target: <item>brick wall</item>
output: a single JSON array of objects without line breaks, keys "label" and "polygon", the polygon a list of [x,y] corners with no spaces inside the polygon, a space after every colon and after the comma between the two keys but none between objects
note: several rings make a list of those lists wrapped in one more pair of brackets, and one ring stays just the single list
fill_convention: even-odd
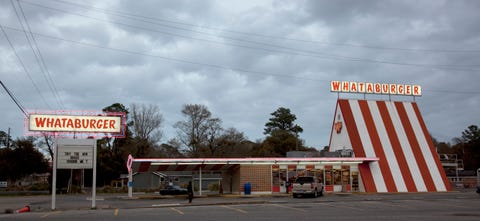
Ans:
[{"label": "brick wall", "polygon": [[270,165],[240,165],[239,175],[240,181],[239,192],[244,192],[244,184],[248,182],[251,184],[251,192],[272,192],[272,183],[271,178],[272,174]]}]

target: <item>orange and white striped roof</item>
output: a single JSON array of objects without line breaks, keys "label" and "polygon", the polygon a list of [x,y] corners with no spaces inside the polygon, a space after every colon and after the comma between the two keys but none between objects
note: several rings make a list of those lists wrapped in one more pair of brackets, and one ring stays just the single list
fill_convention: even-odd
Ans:
[{"label": "orange and white striped roof", "polygon": [[423,192],[450,191],[451,189],[419,109],[415,102],[405,102],[339,99],[337,103],[330,141],[330,151],[345,149],[353,149],[355,157],[377,157],[379,161],[367,162],[358,165],[361,178],[361,185],[364,191],[369,192]]}]

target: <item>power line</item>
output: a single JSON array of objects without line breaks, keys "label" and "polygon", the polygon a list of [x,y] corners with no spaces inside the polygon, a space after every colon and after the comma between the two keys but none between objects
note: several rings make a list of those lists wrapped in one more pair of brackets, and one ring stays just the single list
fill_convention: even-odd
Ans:
[{"label": "power line", "polygon": [[[117,10],[106,9],[67,1],[59,0],[50,0],[53,1],[60,2],[61,3],[98,11],[102,11],[102,12],[122,17],[129,16],[131,19],[140,18],[169,23],[171,24],[187,26],[195,28],[200,28],[242,35],[247,36],[254,36],[263,38],[272,39],[292,41],[325,45],[332,46],[352,47],[379,50],[393,50],[402,51],[419,52],[442,53],[480,53],[480,50],[474,49],[463,50],[453,49],[435,49],[413,48],[387,47],[371,45],[327,42],[310,40],[291,38],[260,34],[251,32],[245,32],[209,26],[201,25],[201,26],[194,24],[184,22],[174,21],[167,19],[152,17],[144,16],[140,15]],[[26,0],[18,0],[24,2]]]},{"label": "power line", "polygon": [[17,106],[24,115],[24,116],[28,118],[29,116],[27,112],[26,112],[24,107],[22,106],[18,100],[13,94],[4,84],[0,79],[0,83],[1,85],[10,97],[12,100]]},{"label": "power line", "polygon": [[6,32],[4,29],[4,28],[0,23],[0,28],[2,31],[4,35],[12,50],[16,56],[20,64],[24,70],[24,72],[25,72],[32,83],[34,87],[38,94],[46,105],[51,109],[50,105],[48,103],[42,94],[40,90],[35,82],[31,76],[22,60],[15,49]]},{"label": "power line", "polygon": [[[202,66],[215,69],[236,71],[244,73],[265,75],[269,76],[291,78],[311,81],[324,82],[330,82],[330,80],[325,80],[310,78],[301,77],[289,74],[281,74],[265,72],[249,70],[240,68],[230,67],[222,65],[205,63],[192,61],[184,59],[174,58],[150,54],[122,49],[115,48],[99,45],[66,39],[58,37],[51,36],[38,33],[32,32],[32,34],[45,38],[62,41],[84,46],[103,49],[111,51],[129,54],[133,55],[137,55],[155,58],[160,59],[167,61],[179,63],[184,63],[193,65]],[[473,91],[464,92],[466,91],[448,91],[448,93],[473,94],[480,94],[480,91],[477,92]],[[17,28],[8,27],[7,25],[3,27],[12,30],[21,32],[21,30]],[[446,92],[441,90],[430,90],[428,91],[441,92]]]},{"label": "power line", "polygon": [[[12,0],[10,0],[11,4],[20,24],[21,24],[24,31],[25,36],[30,47],[40,68],[41,72],[46,80],[47,84],[56,100],[56,101],[60,108],[64,109],[64,106],[63,106],[57,89],[46,64],[44,60],[35,38],[33,34],[31,34],[31,29],[22,7],[19,1],[17,0],[18,6],[22,15],[29,33],[32,40],[33,41],[30,40],[23,23]],[[34,48],[33,46],[35,46],[35,50]]]},{"label": "power line", "polygon": [[[154,32],[172,36],[207,42],[215,44],[226,45],[251,49],[256,50],[260,50],[293,55],[303,56],[338,61],[358,62],[369,63],[374,63],[390,65],[407,66],[423,68],[427,68],[445,70],[465,71],[470,72],[476,72],[480,71],[476,69],[464,68],[467,67],[478,66],[476,65],[468,65],[432,64],[420,64],[401,62],[370,59],[346,56],[331,54],[309,50],[305,50],[260,42],[242,39],[238,39],[225,36],[222,37],[229,40],[251,44],[265,46],[270,48],[264,48],[238,44],[232,43],[221,42],[208,39],[197,38],[189,36],[142,27],[93,17],[56,8],[49,7],[29,2],[24,2],[24,3],[48,9],[91,19],[103,22],[108,23]],[[191,31],[193,32],[212,35],[208,33],[196,31]]]}]

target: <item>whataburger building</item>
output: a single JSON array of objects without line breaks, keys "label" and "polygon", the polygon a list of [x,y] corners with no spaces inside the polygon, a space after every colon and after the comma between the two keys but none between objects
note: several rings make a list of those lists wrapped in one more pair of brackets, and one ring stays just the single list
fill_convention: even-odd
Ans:
[{"label": "whataburger building", "polygon": [[[251,184],[251,193],[273,193],[286,191],[286,183],[293,180],[296,176],[311,175],[318,177],[319,181],[324,183],[326,192],[433,192],[450,191],[451,188],[434,147],[421,113],[416,102],[373,100],[342,99],[338,98],[333,119],[329,146],[331,152],[335,151],[339,152],[350,150],[354,153],[348,157],[307,157],[285,158],[234,158],[214,159],[210,158],[184,159],[132,159],[130,163],[132,173],[193,171],[195,178],[202,191],[202,174],[215,171],[221,175],[221,184],[224,192],[241,193],[245,192],[245,183]],[[404,85],[331,81],[331,92],[368,93],[421,96],[421,87],[417,85]]]}]

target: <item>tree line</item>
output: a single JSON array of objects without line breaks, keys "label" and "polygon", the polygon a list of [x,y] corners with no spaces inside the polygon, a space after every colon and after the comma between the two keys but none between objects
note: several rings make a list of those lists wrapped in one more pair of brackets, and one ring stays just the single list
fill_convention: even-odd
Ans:
[{"label": "tree line", "polygon": [[[306,151],[317,151],[316,148],[305,146],[304,140],[300,139],[299,134],[303,132],[303,128],[295,122],[297,118],[288,108],[280,107],[269,115],[271,116],[264,125],[264,131],[265,139],[252,141],[234,127],[224,128],[221,119],[213,115],[204,104],[184,104],[181,110],[183,119],[172,125],[176,130],[176,136],[163,142],[164,136],[162,129],[165,121],[158,105],[133,104],[128,108],[118,102],[104,108],[104,112],[126,112],[127,120],[125,138],[102,138],[97,141],[98,156],[97,161],[97,184],[102,185],[109,185],[123,174],[127,173],[125,163],[129,153],[135,157],[150,158],[159,158],[220,157],[224,158],[235,157],[283,157],[288,152],[293,150]],[[48,172],[49,166],[45,156],[51,159],[53,158],[53,136],[19,138],[13,142],[4,131],[0,131],[0,180],[7,180],[14,181],[32,173],[39,173]],[[459,158],[464,160],[465,169],[474,170],[480,167],[480,132],[477,126],[472,125],[462,132],[462,136],[453,140],[454,144],[434,141],[436,147],[439,153],[456,153]],[[8,149],[7,144],[11,144]]]},{"label": "tree line", "polygon": [[[102,185],[108,185],[114,180],[118,179],[121,174],[127,173],[125,163],[129,153],[136,157],[163,158],[220,157],[224,158],[233,157],[278,157],[285,156],[288,151],[295,150],[317,150],[314,148],[304,147],[304,141],[298,137],[304,130],[295,123],[296,117],[288,108],[281,107],[272,113],[271,117],[265,125],[265,140],[250,141],[244,134],[233,127],[224,128],[221,119],[213,115],[205,105],[197,104],[184,104],[181,110],[183,120],[176,122],[173,126],[176,130],[176,136],[163,143],[159,142],[164,140],[163,128],[165,120],[158,105],[133,104],[128,108],[118,102],[101,109],[106,112],[121,112],[126,113],[127,119],[125,138],[102,138],[97,141],[97,172],[97,184]],[[0,180],[15,181],[29,174],[48,172],[49,166],[46,158],[53,159],[54,149],[53,136],[19,138],[13,142],[4,131],[0,131],[0,147],[4,146],[0,151]],[[25,152],[34,153],[36,159],[21,157],[17,152]],[[72,177],[65,175],[63,180],[59,178],[60,185]],[[30,163],[34,161],[40,162],[42,166]],[[14,174],[20,166],[22,171]],[[18,163],[10,163],[14,160]],[[7,144],[11,144],[8,149]]]}]

